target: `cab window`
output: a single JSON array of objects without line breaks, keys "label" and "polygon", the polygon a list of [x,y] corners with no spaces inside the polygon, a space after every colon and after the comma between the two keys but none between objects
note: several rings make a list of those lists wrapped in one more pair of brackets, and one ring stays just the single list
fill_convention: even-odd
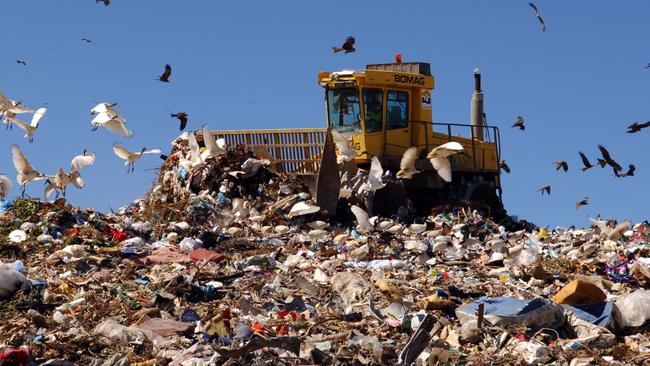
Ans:
[{"label": "cab window", "polygon": [[408,127],[408,121],[409,111],[408,104],[409,96],[407,92],[397,91],[388,91],[387,96],[387,129],[399,129]]},{"label": "cab window", "polygon": [[382,130],[383,112],[383,91],[380,89],[363,89],[363,97],[366,132],[370,133],[374,132],[378,132]]},{"label": "cab window", "polygon": [[341,88],[327,90],[328,115],[330,127],[340,132],[346,132],[361,133],[361,120],[359,104],[359,95],[357,88]]}]

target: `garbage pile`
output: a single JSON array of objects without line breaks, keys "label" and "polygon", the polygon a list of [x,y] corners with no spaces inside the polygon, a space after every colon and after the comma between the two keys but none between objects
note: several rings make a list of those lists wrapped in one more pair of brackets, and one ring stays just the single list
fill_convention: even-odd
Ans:
[{"label": "garbage pile", "polygon": [[20,197],[0,208],[0,365],[72,365],[361,364],[431,365],[436,364],[642,364],[650,361],[650,292],[644,289],[650,279],[650,225],[594,219],[592,228],[532,228],[513,231],[474,210],[460,207],[418,219],[406,215],[368,220],[371,224],[348,221],[349,214],[325,220],[306,189],[294,176],[272,173],[270,163],[245,146],[233,146],[198,167],[187,165],[187,138],[180,137],[160,171],[159,180],[147,197],[109,214],[75,207],[60,199],[50,203]]}]

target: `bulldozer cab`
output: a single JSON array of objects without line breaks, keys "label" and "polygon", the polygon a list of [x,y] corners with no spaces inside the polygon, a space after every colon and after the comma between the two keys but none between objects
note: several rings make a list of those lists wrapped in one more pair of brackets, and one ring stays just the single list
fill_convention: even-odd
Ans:
[{"label": "bulldozer cab", "polygon": [[414,120],[428,122],[432,121],[431,106],[431,91],[434,86],[434,80],[430,73],[429,64],[423,63],[400,63],[398,64],[381,64],[369,65],[362,71],[320,72],[318,78],[319,84],[325,88],[326,111],[328,126],[349,138],[351,147],[360,154],[355,161],[358,165],[367,164],[372,156],[378,156],[384,160],[388,157],[401,157],[404,151],[413,145],[413,138],[418,132],[418,126],[410,122]]}]

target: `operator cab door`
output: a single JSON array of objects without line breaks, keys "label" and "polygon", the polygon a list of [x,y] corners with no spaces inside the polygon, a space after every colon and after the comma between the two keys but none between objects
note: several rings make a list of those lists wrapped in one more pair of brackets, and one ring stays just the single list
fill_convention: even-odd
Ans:
[{"label": "operator cab door", "polygon": [[377,88],[362,88],[362,98],[364,117],[365,139],[365,148],[369,159],[373,156],[383,156],[384,140],[384,104],[384,90]]},{"label": "operator cab door", "polygon": [[386,116],[385,139],[385,154],[387,158],[401,158],[405,150],[411,147],[410,120],[410,108],[409,104],[410,98],[409,91],[405,90],[388,89],[386,92]]}]

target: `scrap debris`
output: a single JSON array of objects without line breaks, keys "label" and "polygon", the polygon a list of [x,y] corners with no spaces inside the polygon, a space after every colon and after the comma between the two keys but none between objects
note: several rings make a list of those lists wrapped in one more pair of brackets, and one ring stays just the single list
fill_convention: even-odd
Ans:
[{"label": "scrap debris", "polygon": [[[110,214],[74,207],[61,198],[51,203],[23,197],[0,205],[0,364],[122,365],[303,364],[399,364],[403,365],[508,363],[521,364],[607,362],[611,364],[639,364],[650,361],[650,333],[646,330],[650,315],[650,293],[644,289],[650,281],[650,224],[595,219],[588,228],[539,228],[522,220],[495,221],[476,210],[456,206],[425,217],[414,217],[405,210],[391,218],[375,217],[358,222],[347,205],[335,218],[326,218],[302,181],[291,175],[276,172],[253,150],[245,145],[229,146],[188,169],[192,151],[188,132],[174,141],[174,148],[161,168],[157,182],[147,196]],[[206,148],[201,136],[194,137],[200,151]],[[258,169],[239,174],[253,164]]]}]

